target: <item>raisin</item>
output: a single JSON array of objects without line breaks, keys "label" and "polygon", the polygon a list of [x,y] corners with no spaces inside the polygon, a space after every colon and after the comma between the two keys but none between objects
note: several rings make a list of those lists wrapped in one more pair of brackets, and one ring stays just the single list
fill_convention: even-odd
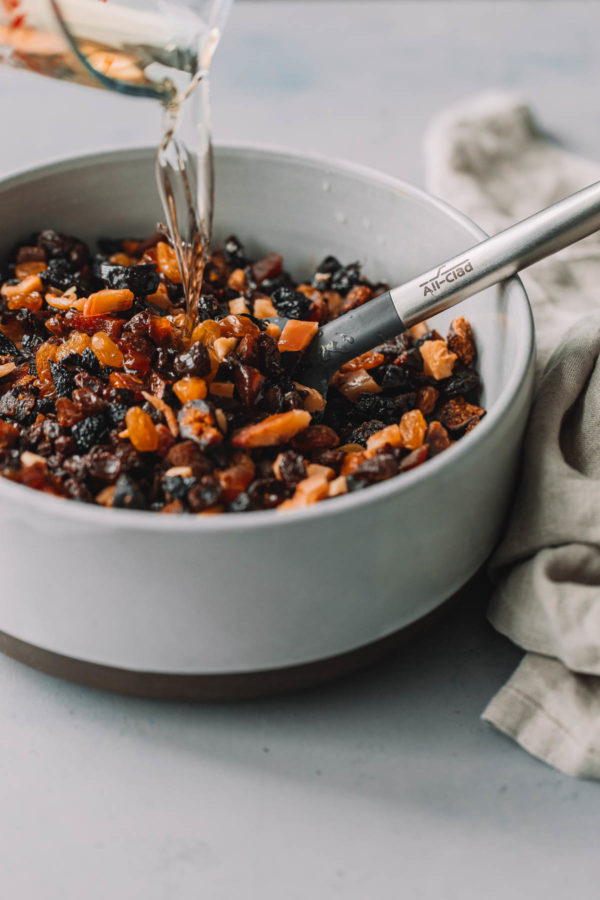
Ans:
[{"label": "raisin", "polygon": [[345,296],[360,280],[361,276],[359,263],[355,262],[346,266],[342,266],[333,273],[329,283],[328,288]]},{"label": "raisin", "polygon": [[326,425],[310,425],[294,437],[292,444],[295,449],[302,453],[309,453],[337,447],[340,443],[340,439],[334,430]]},{"label": "raisin", "polygon": [[26,393],[22,393],[15,387],[0,398],[0,414],[11,418],[22,424],[26,423],[29,419],[35,408],[36,400],[32,394]]},{"label": "raisin", "polygon": [[444,395],[449,398],[470,393],[478,388],[480,383],[478,374],[473,370],[467,369],[453,375],[449,378],[441,383],[441,385]]},{"label": "raisin", "polygon": [[189,489],[187,499],[190,510],[195,513],[203,511],[217,504],[221,498],[221,488],[217,479],[210,475],[206,475],[200,479],[198,483]]},{"label": "raisin", "polygon": [[122,427],[128,407],[128,405],[112,402],[111,402],[106,410],[106,416],[110,426],[114,428],[118,428]]},{"label": "raisin", "polygon": [[99,395],[103,394],[105,386],[101,379],[84,371],[79,371],[74,377],[74,381],[77,388],[81,388],[89,390]]},{"label": "raisin", "polygon": [[105,420],[103,416],[89,416],[76,423],[72,427],[72,434],[75,440],[77,448],[80,453],[85,453],[92,449],[95,444],[100,443],[107,433],[107,428]]},{"label": "raisin", "polygon": [[363,460],[351,474],[347,476],[347,481],[348,491],[356,490],[356,482],[362,482],[366,484],[373,484],[387,479],[397,474],[398,470],[398,463],[394,454],[387,452],[382,452],[369,459]]},{"label": "raisin", "polygon": [[75,383],[73,374],[63,365],[55,363],[51,359],[49,363],[51,375],[56,391],[57,397],[69,397],[75,388]]},{"label": "raisin", "polygon": [[106,450],[99,447],[95,447],[85,456],[85,465],[90,476],[106,483],[112,483],[117,480],[121,472],[122,466],[121,460],[115,455]]},{"label": "raisin", "polygon": [[251,366],[240,363],[235,367],[234,378],[236,389],[241,401],[247,406],[251,407],[256,404],[261,394],[264,378],[258,370]]},{"label": "raisin", "polygon": [[358,284],[351,288],[339,308],[339,313],[343,314],[362,305],[372,298],[372,292],[371,288],[363,284]]},{"label": "raisin", "polygon": [[279,505],[286,495],[286,490],[283,484],[272,478],[257,479],[250,484],[246,492],[251,502],[251,508],[256,509],[272,509]]},{"label": "raisin", "polygon": [[[19,356],[19,351],[14,343],[0,331],[0,355],[5,356]],[[27,349],[27,345],[26,347],[23,349]]]},{"label": "raisin", "polygon": [[198,303],[197,312],[198,319],[202,322],[208,320],[217,320],[227,315],[229,311],[226,303],[221,302],[212,294],[202,294],[199,299]]},{"label": "raisin", "polygon": [[272,295],[272,301],[279,315],[289,318],[296,319],[307,319],[311,308],[311,300],[302,293],[292,288],[286,287],[280,287],[275,290]]},{"label": "raisin", "polygon": [[192,476],[172,476],[166,475],[161,482],[166,496],[172,500],[185,498],[188,492],[196,483],[196,479]]},{"label": "raisin", "polygon": [[192,375],[201,377],[211,373],[211,362],[208,350],[204,344],[197,342],[191,345],[189,349],[176,355],[173,360],[173,370],[179,376]]},{"label": "raisin", "polygon": [[66,260],[57,258],[49,259],[46,269],[40,273],[40,278],[46,287],[52,287],[61,291],[65,291],[72,286],[78,287],[79,273],[75,273]]},{"label": "raisin", "polygon": [[446,449],[450,446],[450,442],[447,431],[441,423],[437,421],[433,421],[429,426],[426,435],[426,442],[429,447],[429,456],[433,457]]},{"label": "raisin", "polygon": [[425,415],[430,415],[433,411],[439,397],[439,392],[432,386],[427,385],[419,389],[417,393],[417,408]]},{"label": "raisin", "polygon": [[304,459],[301,454],[293,450],[289,450],[280,454],[277,458],[275,466],[277,475],[285,485],[291,488],[296,486],[302,480],[306,477],[306,465]]},{"label": "raisin", "polygon": [[92,390],[88,388],[76,388],[72,394],[72,399],[78,408],[82,413],[84,417],[98,415],[104,412],[107,407],[107,402],[100,396]]},{"label": "raisin", "polygon": [[143,492],[133,480],[129,476],[122,474],[117,480],[113,497],[113,506],[118,508],[133,509],[141,510],[146,509],[148,505]]},{"label": "raisin", "polygon": [[381,430],[385,427],[385,423],[378,419],[371,419],[361,424],[352,431],[348,442],[359,444],[366,446],[367,440],[371,435]]},{"label": "raisin", "polygon": [[144,297],[155,292],[158,288],[159,277],[154,264],[145,264],[126,266],[114,265],[107,262],[100,262],[94,266],[94,274],[102,280],[107,288],[118,290],[127,289],[132,291],[136,297]]},{"label": "raisin", "polygon": [[342,265],[336,257],[329,255],[322,260],[315,271],[312,282],[314,286],[322,290],[327,290],[331,281],[332,275],[341,269]]},{"label": "raisin", "polygon": [[239,268],[244,269],[248,262],[243,245],[235,235],[231,235],[226,241],[224,245],[224,254],[229,266],[233,269]]},{"label": "raisin", "polygon": [[397,393],[407,393],[414,390],[418,383],[411,374],[399,366],[392,364],[393,365],[381,366],[378,370],[374,370],[373,375],[384,391],[393,391]]},{"label": "raisin", "polygon": [[81,365],[85,370],[85,371],[94,376],[99,374],[100,370],[100,362],[91,348],[92,347],[86,347],[81,355]]},{"label": "raisin", "polygon": [[256,344],[256,348],[258,359],[258,367],[263,373],[271,378],[280,378],[284,371],[280,353],[278,349],[276,341],[269,335],[265,334],[261,334],[257,337]]}]

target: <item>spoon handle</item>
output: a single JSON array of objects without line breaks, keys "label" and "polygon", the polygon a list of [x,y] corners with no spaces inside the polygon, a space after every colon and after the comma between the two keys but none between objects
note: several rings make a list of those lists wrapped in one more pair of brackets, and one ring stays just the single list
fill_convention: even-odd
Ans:
[{"label": "spoon handle", "polygon": [[391,338],[415,324],[454,305],[480,291],[514,275],[521,270],[600,229],[600,182],[597,182],[468,249],[430,270],[324,325],[303,359],[304,383],[323,389],[333,374],[342,364]]},{"label": "spoon handle", "polygon": [[429,316],[440,312],[484,289],[514,275],[527,267],[600,229],[600,181],[546,208],[398,287],[389,292],[398,316],[407,328]]}]

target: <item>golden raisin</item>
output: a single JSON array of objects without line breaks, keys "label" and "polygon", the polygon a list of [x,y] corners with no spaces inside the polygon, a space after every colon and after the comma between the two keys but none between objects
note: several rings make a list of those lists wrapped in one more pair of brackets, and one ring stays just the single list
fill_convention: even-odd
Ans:
[{"label": "golden raisin", "polygon": [[416,449],[423,444],[427,428],[426,422],[421,411],[417,409],[404,413],[401,419],[399,427],[403,446],[410,450]]},{"label": "golden raisin", "polygon": [[99,331],[94,334],[91,339],[91,347],[95,355],[101,364],[118,368],[123,365],[123,354],[120,349],[105,332]]},{"label": "golden raisin", "polygon": [[36,353],[36,364],[37,376],[40,381],[51,384],[52,380],[50,366],[50,361],[56,362],[58,349],[56,345],[48,343],[42,343],[39,347]]},{"label": "golden raisin", "polygon": [[158,434],[155,426],[150,416],[143,410],[139,407],[130,407],[126,413],[125,420],[129,439],[134,447],[141,452],[151,452],[156,450],[158,446]]},{"label": "golden raisin", "polygon": [[61,346],[57,348],[56,361],[60,362],[71,354],[83,354],[84,350],[91,346],[91,340],[90,336],[81,332],[75,330],[70,333],[68,338],[63,342]]},{"label": "golden raisin", "polygon": [[159,241],[156,245],[156,258],[159,271],[169,279],[173,284],[182,284],[182,279],[174,249],[165,242]]},{"label": "golden raisin", "polygon": [[184,405],[193,400],[205,398],[207,393],[207,387],[205,379],[195,376],[185,376],[173,384],[173,390],[180,402]]}]

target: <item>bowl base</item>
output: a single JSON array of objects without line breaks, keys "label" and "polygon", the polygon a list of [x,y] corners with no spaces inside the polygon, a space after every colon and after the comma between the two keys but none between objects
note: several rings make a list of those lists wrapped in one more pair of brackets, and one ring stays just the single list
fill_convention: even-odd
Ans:
[{"label": "bowl base", "polygon": [[416,622],[385,637],[349,651],[312,662],[280,668],[234,673],[190,674],[135,671],[88,662],[43,649],[0,631],[0,651],[21,663],[52,676],[90,688],[126,695],[154,699],[182,701],[225,701],[251,699],[289,693],[320,685],[373,665],[381,661],[441,620],[454,608],[471,584],[472,580],[431,612]]}]

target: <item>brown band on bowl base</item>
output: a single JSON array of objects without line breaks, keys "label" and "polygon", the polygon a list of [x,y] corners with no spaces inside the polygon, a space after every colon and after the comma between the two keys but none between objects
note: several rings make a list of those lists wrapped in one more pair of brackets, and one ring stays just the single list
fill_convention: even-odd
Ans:
[{"label": "brown band on bowl base", "polygon": [[0,631],[0,652],[30,667],[52,676],[90,688],[126,695],[155,699],[181,701],[224,701],[252,699],[289,693],[317,686],[369,667],[381,661],[442,620],[459,602],[469,587],[471,581],[441,605],[418,621],[385,637],[350,651],[317,661],[288,667],[235,673],[211,674],[192,674],[141,672],[88,662],[43,649]]}]

